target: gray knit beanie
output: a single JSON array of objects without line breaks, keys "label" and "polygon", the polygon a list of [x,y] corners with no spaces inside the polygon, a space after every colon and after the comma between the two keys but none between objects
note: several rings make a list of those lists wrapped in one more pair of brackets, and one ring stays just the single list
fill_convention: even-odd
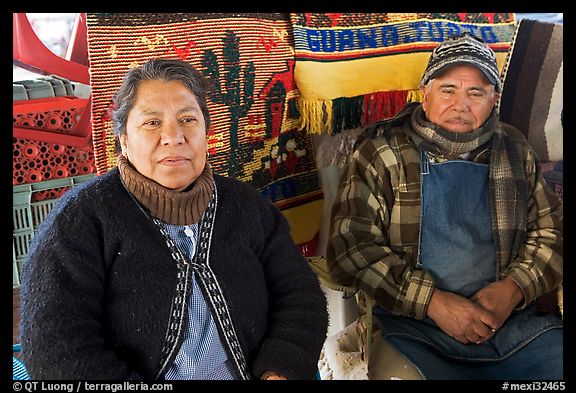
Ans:
[{"label": "gray knit beanie", "polygon": [[494,51],[482,40],[466,32],[456,36],[450,37],[434,49],[431,55],[427,66],[420,83],[421,87],[425,85],[429,80],[435,78],[443,71],[445,67],[457,64],[469,64],[474,66],[484,73],[489,82],[493,84],[497,92],[501,92],[502,85]]}]

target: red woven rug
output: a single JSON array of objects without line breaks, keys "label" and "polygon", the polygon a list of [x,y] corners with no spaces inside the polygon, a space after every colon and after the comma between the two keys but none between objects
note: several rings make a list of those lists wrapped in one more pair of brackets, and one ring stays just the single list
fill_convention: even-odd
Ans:
[{"label": "red woven rug", "polygon": [[212,81],[216,91],[208,101],[212,124],[208,137],[210,162],[215,173],[234,177],[252,184],[266,197],[283,209],[322,198],[311,140],[307,132],[298,130],[300,116],[297,106],[299,94],[293,79],[294,55],[293,38],[289,14],[107,14],[87,13],[89,59],[93,101],[92,116],[95,159],[98,175],[116,166],[116,148],[109,111],[113,93],[127,70],[153,57],[178,58],[190,62]]}]

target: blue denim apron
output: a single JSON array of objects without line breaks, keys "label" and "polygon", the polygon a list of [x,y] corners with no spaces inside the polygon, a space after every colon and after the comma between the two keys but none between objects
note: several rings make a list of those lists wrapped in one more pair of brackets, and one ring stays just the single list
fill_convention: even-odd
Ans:
[{"label": "blue denim apron", "polygon": [[[435,277],[437,288],[469,297],[488,284],[496,280],[497,274],[496,252],[492,232],[489,187],[489,165],[456,159],[437,164],[429,158],[426,151],[421,151],[421,217],[420,240],[417,268],[426,269]],[[424,343],[443,356],[456,360],[487,361],[505,359],[548,330],[562,327],[562,320],[553,316],[539,314],[534,305],[518,313],[513,313],[492,339],[483,344],[463,344],[442,332],[431,319],[426,318],[422,321],[407,317],[395,316],[380,307],[375,307],[374,312],[381,324],[383,333],[402,353],[402,342],[410,341]],[[410,359],[418,366],[418,359]]]}]

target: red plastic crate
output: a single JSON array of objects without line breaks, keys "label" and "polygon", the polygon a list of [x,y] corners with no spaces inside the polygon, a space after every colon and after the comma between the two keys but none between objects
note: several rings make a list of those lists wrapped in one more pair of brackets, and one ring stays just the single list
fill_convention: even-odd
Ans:
[{"label": "red plastic crate", "polygon": [[[85,113],[89,115],[90,100],[71,96],[60,96],[38,99],[13,101],[13,185],[32,183],[96,173],[95,160],[91,140],[91,128],[88,123],[78,123]],[[50,195],[46,197],[55,197],[55,195]]]},{"label": "red plastic crate", "polygon": [[85,148],[25,139],[13,138],[13,185],[25,184],[70,177],[75,176],[96,173],[95,160],[91,147]]},{"label": "red plastic crate", "polygon": [[13,135],[17,138],[32,139],[46,142],[84,147],[88,144],[91,137],[91,129],[89,121],[90,107],[90,99],[81,98],[73,96],[60,96],[38,99],[13,101]]}]

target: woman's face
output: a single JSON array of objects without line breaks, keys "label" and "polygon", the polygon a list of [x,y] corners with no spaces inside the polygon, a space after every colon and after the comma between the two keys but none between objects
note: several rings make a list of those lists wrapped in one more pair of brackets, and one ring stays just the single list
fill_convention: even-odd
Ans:
[{"label": "woman's face", "polygon": [[478,128],[488,119],[499,96],[494,92],[494,88],[478,68],[468,65],[454,65],[432,81],[431,85],[424,86],[424,98],[422,106],[429,121],[449,131],[460,133],[470,132]]},{"label": "woman's face", "polygon": [[203,171],[206,161],[206,127],[203,114],[195,96],[185,85],[178,81],[149,80],[141,83],[136,91],[136,98],[134,106],[128,115],[126,133],[120,137],[122,153],[141,174],[169,189],[182,190],[194,181]]}]

